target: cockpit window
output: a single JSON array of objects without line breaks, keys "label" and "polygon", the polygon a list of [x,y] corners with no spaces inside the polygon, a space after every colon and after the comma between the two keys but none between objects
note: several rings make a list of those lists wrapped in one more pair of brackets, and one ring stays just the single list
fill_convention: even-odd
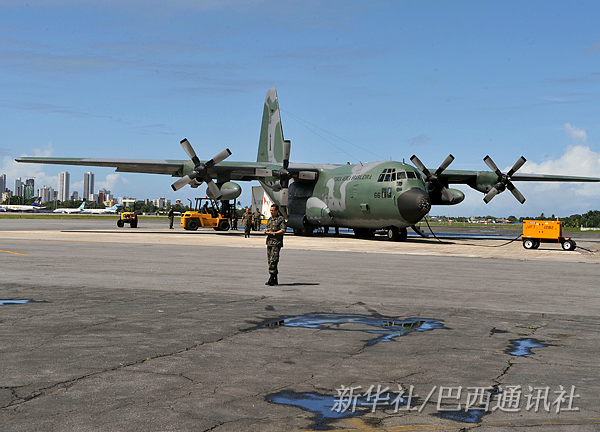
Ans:
[{"label": "cockpit window", "polygon": [[412,172],[410,171],[406,173],[408,178],[411,179],[411,178],[414,179],[416,178],[416,176],[415,172]]},{"label": "cockpit window", "polygon": [[398,180],[405,179],[406,177],[406,173],[404,172],[398,172],[397,174],[397,178]]},{"label": "cockpit window", "polygon": [[378,179],[378,182],[383,182],[396,181],[397,176],[396,169],[394,168],[387,168],[383,170]]}]

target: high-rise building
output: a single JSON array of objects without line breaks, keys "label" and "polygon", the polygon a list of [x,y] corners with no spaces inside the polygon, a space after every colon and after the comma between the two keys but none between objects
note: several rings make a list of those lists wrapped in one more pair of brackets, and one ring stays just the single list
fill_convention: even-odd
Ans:
[{"label": "high-rise building", "polygon": [[59,172],[58,191],[58,201],[65,201],[69,199],[70,179],[70,172]]},{"label": "high-rise building", "polygon": [[94,191],[94,173],[90,172],[88,172],[84,174],[83,200],[87,200],[91,198],[89,197],[94,194],[93,189]]},{"label": "high-rise building", "polygon": [[21,178],[19,177],[15,179],[14,197],[15,196],[21,196],[22,194],[22,185]]},{"label": "high-rise building", "polygon": [[41,201],[44,202],[53,201],[55,197],[55,192],[52,187],[51,187],[44,185],[44,187],[39,189],[38,192],[39,196],[41,197]]},{"label": "high-rise building", "polygon": [[0,195],[5,192],[6,188],[6,174],[2,174],[1,176],[0,174]]},{"label": "high-rise building", "polygon": [[73,191],[71,195],[70,199],[74,201],[78,201],[79,200],[79,196],[78,191]]}]

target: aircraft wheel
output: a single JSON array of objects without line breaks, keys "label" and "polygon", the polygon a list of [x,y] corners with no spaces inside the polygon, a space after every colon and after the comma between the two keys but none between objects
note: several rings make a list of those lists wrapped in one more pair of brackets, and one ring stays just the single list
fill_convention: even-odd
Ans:
[{"label": "aircraft wheel", "polygon": [[398,241],[403,242],[405,242],[407,239],[407,229],[405,228],[401,228],[399,231]]},{"label": "aircraft wheel", "polygon": [[523,240],[523,247],[526,249],[533,249],[535,244],[533,240],[531,239],[527,239]]},{"label": "aircraft wheel", "polygon": [[187,223],[186,229],[189,230],[197,230],[199,226],[199,224],[198,220],[194,219],[190,219]]},{"label": "aircraft wheel", "polygon": [[117,222],[117,226],[120,228],[124,227],[124,223],[122,219],[121,221],[120,218]]},{"label": "aircraft wheel", "polygon": [[387,231],[387,236],[389,240],[394,241],[398,241],[399,239],[399,229],[396,227],[390,227]]},{"label": "aircraft wheel", "polygon": [[571,251],[575,250],[576,246],[576,243],[572,240],[567,240],[563,242],[562,245],[563,250],[567,251]]}]

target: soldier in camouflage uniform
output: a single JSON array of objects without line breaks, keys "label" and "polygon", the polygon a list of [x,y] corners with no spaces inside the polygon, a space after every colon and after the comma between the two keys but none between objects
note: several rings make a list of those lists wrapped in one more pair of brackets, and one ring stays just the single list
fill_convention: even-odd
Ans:
[{"label": "soldier in camouflage uniform", "polygon": [[253,220],[254,226],[254,230],[256,231],[260,231],[262,216],[263,216],[257,208],[254,213]]},{"label": "soldier in camouflage uniform", "polygon": [[280,250],[283,246],[283,239],[286,228],[286,221],[279,213],[278,206],[272,205],[270,209],[271,215],[266,225],[264,232],[267,236],[266,242],[267,246],[267,256],[270,276],[269,280],[264,284],[271,286],[278,285],[278,270],[277,268],[280,254]]},{"label": "soldier in camouflage uniform", "polygon": [[245,238],[249,238],[250,237],[250,233],[253,221],[252,214],[249,208],[246,208],[246,212],[243,214],[242,221],[243,226],[244,224],[245,232]]}]

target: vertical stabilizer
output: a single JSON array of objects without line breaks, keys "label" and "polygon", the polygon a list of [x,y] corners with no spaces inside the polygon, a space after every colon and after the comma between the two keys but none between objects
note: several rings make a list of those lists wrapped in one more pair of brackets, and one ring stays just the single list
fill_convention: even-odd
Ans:
[{"label": "vertical stabilizer", "polygon": [[274,86],[268,91],[265,102],[264,107],[257,159],[257,162],[265,162],[279,164],[283,163],[283,132],[281,122],[276,90]]}]

